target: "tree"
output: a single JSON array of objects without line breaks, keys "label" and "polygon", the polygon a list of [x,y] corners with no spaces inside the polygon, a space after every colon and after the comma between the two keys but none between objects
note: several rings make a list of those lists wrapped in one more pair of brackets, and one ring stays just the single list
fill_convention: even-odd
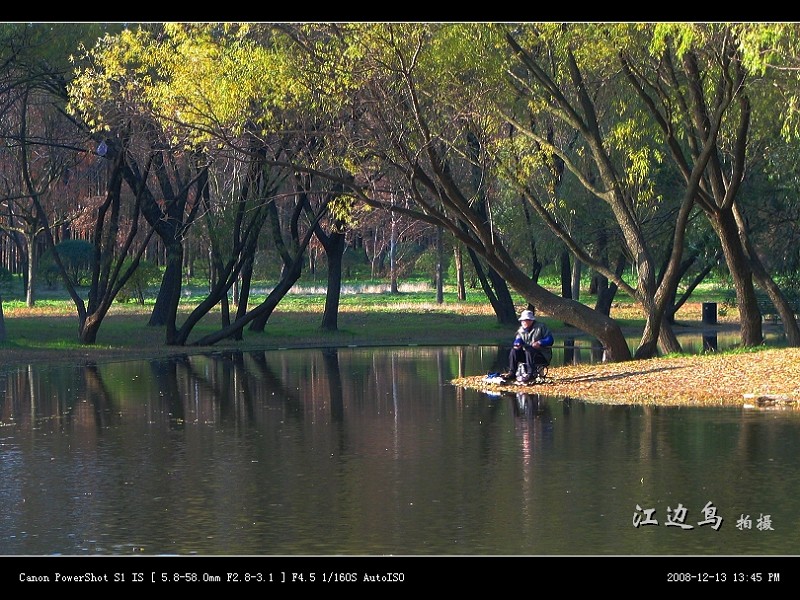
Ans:
[{"label": "tree", "polygon": [[80,286],[86,279],[86,274],[90,272],[94,257],[94,247],[90,242],[79,239],[70,239],[59,242],[53,249],[43,254],[40,261],[40,268],[47,275],[48,270],[57,273],[53,254],[58,253],[73,285]]},{"label": "tree", "polygon": [[[619,86],[611,85],[614,63],[610,60],[625,43],[624,33],[610,25],[561,27],[534,25],[522,28],[507,28],[504,35],[520,64],[512,75],[517,94],[527,101],[520,112],[512,102],[500,109],[529,144],[521,150],[531,157],[527,162],[533,169],[508,171],[536,212],[565,243],[577,259],[612,280],[640,303],[646,313],[646,325],[635,356],[648,357],[656,353],[658,341],[666,351],[678,351],[680,347],[668,324],[664,323],[665,299],[677,284],[675,267],[681,256],[685,227],[692,210],[693,195],[683,195],[673,230],[672,252],[665,275],[658,279],[654,253],[644,226],[644,216],[659,199],[648,179],[649,166],[654,159],[649,153],[647,127],[635,127],[642,114]],[[630,286],[568,231],[549,208],[553,201],[546,174],[542,184],[536,185],[535,173],[550,169],[555,155],[567,173],[598,201],[597,209],[601,215],[605,205],[613,217],[629,256],[635,260],[637,286]],[[561,127],[561,135],[550,134],[549,127]],[[518,158],[514,165],[525,164]]]},{"label": "tree", "polygon": [[[761,315],[754,290],[754,279],[765,289],[784,318],[790,345],[800,344],[800,332],[793,312],[753,249],[739,202],[740,191],[745,178],[748,149],[753,145],[752,120],[753,107],[752,92],[757,87],[750,76],[736,29],[726,24],[702,26],[658,27],[653,28],[656,65],[651,70],[655,77],[646,77],[643,68],[632,67],[630,60],[622,59],[626,73],[658,124],[671,157],[686,182],[687,188],[708,219],[721,243],[737,296],[743,346],[753,346],[762,343]],[[700,179],[692,176],[703,165]]]},{"label": "tree", "polygon": [[[102,27],[77,25],[73,27],[22,24],[2,31],[2,49],[10,49],[8,90],[18,111],[16,147],[19,156],[20,176],[19,193],[30,199],[30,214],[35,214],[46,242],[78,313],[78,340],[85,343],[94,343],[100,325],[115,294],[131,272],[120,273],[120,263],[114,266],[114,253],[122,247],[125,254],[136,235],[136,215],[129,228],[127,241],[119,243],[119,210],[121,195],[119,171],[111,175],[106,200],[99,206],[93,238],[94,261],[88,303],[78,293],[55,246],[58,240],[55,225],[61,226],[58,215],[66,210],[64,202],[47,201],[57,189],[64,198],[74,197],[75,189],[67,184],[78,179],[71,175],[80,171],[82,159],[91,153],[85,146],[85,128],[65,113],[66,87],[69,80],[68,63],[65,50],[76,48],[78,41],[90,38]],[[32,289],[32,281],[29,276],[28,286]],[[36,260],[33,253],[28,261]]]},{"label": "tree", "polygon": [[[56,232],[68,223],[75,206],[68,205],[68,200],[74,198],[75,190],[69,183],[69,173],[77,167],[81,156],[67,145],[74,143],[74,129],[51,107],[52,99],[49,94],[29,85],[20,84],[7,90],[12,97],[2,115],[2,135],[7,151],[2,158],[2,213],[0,217],[0,228],[15,239],[21,238],[27,265],[24,278],[27,306],[34,306],[39,256],[41,252],[41,236],[46,226]],[[42,221],[30,194],[36,194],[48,220]],[[30,180],[29,185],[24,176],[26,172]]]},{"label": "tree", "polygon": [[[247,249],[257,239],[261,223],[267,223],[284,261],[284,277],[268,298],[273,307],[298,278],[308,237],[297,229],[307,201],[296,202],[289,228],[295,254],[284,243],[276,197],[240,198],[238,206],[255,201],[259,203],[258,217],[226,230],[233,237],[227,262],[222,257],[221,231],[214,233],[212,219],[204,219],[215,249],[214,260],[215,279],[210,293],[178,330],[175,320],[180,293],[180,271],[183,260],[183,240],[202,206],[207,216],[213,209],[206,184],[209,167],[221,153],[233,153],[263,167],[277,170],[292,168],[292,158],[283,154],[296,137],[302,141],[306,129],[313,138],[314,115],[330,103],[326,98],[326,78],[320,78],[319,68],[300,59],[313,62],[326,46],[319,46],[317,52],[295,52],[301,42],[318,43],[314,37],[295,36],[304,28],[286,29],[274,24],[164,24],[128,30],[105,38],[84,55],[82,73],[72,91],[75,109],[85,115],[99,131],[112,129],[122,122],[132,121],[145,133],[142,160],[152,156],[158,187],[151,189],[136,163],[128,159],[124,173],[128,183],[142,187],[143,214],[167,247],[168,264],[151,323],[165,323],[167,343],[184,344],[199,316],[221,301],[226,307],[228,291],[241,271],[249,272]],[[222,336],[237,335],[244,323],[251,323],[251,330],[262,330],[271,310],[262,306],[242,315],[241,309],[234,323],[223,328]],[[165,313],[157,312],[163,297]]]},{"label": "tree", "polygon": [[95,222],[93,243],[94,257],[88,303],[83,299],[76,289],[64,261],[59,253],[48,222],[48,216],[40,199],[42,192],[31,176],[29,149],[30,142],[27,131],[27,114],[23,111],[20,132],[22,162],[22,177],[39,219],[54,261],[78,312],[78,339],[83,343],[94,343],[101,323],[108,311],[116,295],[133,272],[144,249],[144,244],[126,271],[122,272],[124,258],[134,243],[138,231],[139,203],[134,201],[130,228],[121,246],[121,252],[117,256],[120,212],[122,199],[122,152],[118,153],[112,172],[105,201],[98,209]]},{"label": "tree", "polygon": [[[496,90],[489,87],[495,80],[483,81],[463,64],[450,64],[466,60],[474,49],[478,33],[473,26],[434,26],[417,25],[373,25],[360,30],[359,42],[364,43],[364,81],[361,86],[360,108],[363,112],[356,135],[361,144],[369,143],[370,152],[384,169],[392,169],[407,195],[415,201],[417,208],[411,210],[389,205],[361,189],[360,196],[366,203],[405,214],[446,229],[461,242],[481,256],[503,279],[543,313],[567,320],[598,337],[605,345],[609,360],[622,360],[630,357],[630,351],[618,326],[610,319],[575,301],[560,298],[542,287],[523,271],[504,246],[502,232],[478,212],[471,201],[472,195],[454,174],[456,167],[466,163],[464,126],[469,126],[475,135],[489,136],[493,130],[486,128],[492,121],[465,118],[469,114],[486,115],[483,107],[470,105],[470,99],[490,97]],[[369,181],[373,175],[367,167],[373,163],[361,161],[362,182]],[[475,67],[484,56],[474,61],[470,56],[468,67]]]},{"label": "tree", "polygon": [[[343,214],[347,211],[339,210],[338,214],[333,214],[329,225],[330,231],[326,232],[319,222],[314,227],[314,232],[325,252],[327,260],[327,275],[326,300],[322,318],[321,329],[328,331],[338,331],[338,318],[342,281],[342,261],[346,243],[345,232],[347,218]],[[331,190],[322,192],[324,194],[323,203],[330,206],[343,194],[343,186],[336,184]],[[308,195],[312,193],[319,194],[311,189],[311,177],[306,174],[301,179],[306,182],[303,193]],[[306,213],[313,217],[313,211],[310,201],[306,203]]]},{"label": "tree", "polygon": [[[444,230],[469,252],[500,320],[513,318],[512,288],[543,313],[577,326],[601,340],[612,361],[631,356],[618,325],[609,317],[610,299],[618,288],[637,300],[648,316],[636,356],[681,349],[669,324],[679,280],[688,269],[684,254],[689,225],[701,210],[716,231],[738,292],[745,344],[760,340],[760,316],[754,303],[754,279],[783,310],[786,306],[750,237],[747,216],[738,197],[743,184],[755,94],[767,88],[751,87],[746,36],[757,29],[724,25],[590,24],[406,24],[167,24],[147,26],[106,37],[89,53],[73,91],[73,104],[101,136],[131,127],[138,145],[127,150],[123,172],[130,187],[141,194],[144,214],[171,250],[173,275],[182,263],[183,241],[202,206],[207,217],[217,212],[206,181],[217,157],[229,152],[237,165],[258,159],[264,167],[297,175],[295,184],[280,188],[285,201],[266,200],[264,213],[283,266],[283,277],[266,302],[252,311],[240,307],[234,323],[211,337],[239,332],[246,322],[257,332],[299,274],[304,253],[314,231],[334,268],[329,285],[331,312],[338,303],[335,272],[341,261],[342,224],[351,222],[348,192],[379,214],[393,215],[385,232],[374,228],[373,262],[390,259],[394,289],[400,219]],[[573,279],[582,264],[601,277],[596,311],[576,299],[553,294],[537,283],[540,246],[518,241],[535,227],[570,250]],[[223,259],[224,250],[245,248],[221,238],[238,230],[206,217],[206,229],[215,246],[215,284],[202,309],[227,300],[227,289],[248,271],[247,258]],[[167,340],[187,340],[174,323],[181,278],[161,288],[170,305]],[[340,201],[345,209],[325,221],[324,209]],[[627,263],[637,275],[633,286],[621,276]],[[142,174],[152,158],[157,185]],[[336,325],[327,309],[323,326]]]},{"label": "tree", "polygon": [[[5,125],[4,134],[17,164],[15,175],[5,178],[7,200],[6,225],[23,231],[28,240],[27,262],[28,266],[25,282],[28,304],[34,303],[33,291],[35,286],[36,246],[32,241],[46,227],[56,228],[53,233],[58,240],[60,230],[68,230],[68,218],[74,216],[74,207],[68,205],[68,200],[74,200],[78,192],[72,183],[78,179],[71,176],[80,171],[82,159],[86,154],[80,144],[75,125],[64,117],[65,86],[70,77],[68,56],[82,40],[93,39],[102,31],[117,29],[117,25],[97,24],[8,23],[0,25],[0,115]],[[33,189],[49,220],[37,223],[38,213],[29,194]],[[22,120],[28,139],[19,138]],[[23,180],[23,171],[27,173],[28,181]],[[19,161],[30,161],[23,165]]]}]

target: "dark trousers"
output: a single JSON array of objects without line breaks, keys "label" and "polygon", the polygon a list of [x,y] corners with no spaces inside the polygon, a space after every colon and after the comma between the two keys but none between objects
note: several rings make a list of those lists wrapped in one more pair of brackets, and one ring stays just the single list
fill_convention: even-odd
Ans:
[{"label": "dark trousers", "polygon": [[513,378],[516,374],[519,363],[526,363],[528,372],[532,374],[536,372],[535,365],[541,365],[546,366],[550,363],[547,359],[538,349],[530,347],[518,348],[512,347],[509,356],[509,372]]}]

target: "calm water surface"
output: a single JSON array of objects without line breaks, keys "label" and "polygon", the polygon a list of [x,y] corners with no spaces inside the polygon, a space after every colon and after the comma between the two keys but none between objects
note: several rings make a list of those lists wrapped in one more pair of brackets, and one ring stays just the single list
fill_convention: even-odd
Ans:
[{"label": "calm water surface", "polygon": [[[540,395],[491,395],[450,385],[454,377],[485,373],[501,367],[507,350],[494,347],[404,347],[221,353],[148,362],[130,361],[92,366],[32,366],[0,375],[0,555],[484,555],[797,554],[800,542],[800,414],[742,410],[606,406],[546,397],[546,385]],[[591,350],[583,349],[583,360],[592,360]]]}]

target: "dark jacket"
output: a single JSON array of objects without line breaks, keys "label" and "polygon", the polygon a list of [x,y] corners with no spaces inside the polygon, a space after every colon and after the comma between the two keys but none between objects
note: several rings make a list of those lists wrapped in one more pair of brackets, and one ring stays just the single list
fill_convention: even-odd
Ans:
[{"label": "dark jacket", "polygon": [[521,325],[516,334],[526,346],[530,346],[534,341],[539,341],[542,346],[538,349],[547,360],[548,364],[552,359],[552,346],[554,342],[553,335],[545,323],[537,321],[533,321],[530,330],[527,330]]}]

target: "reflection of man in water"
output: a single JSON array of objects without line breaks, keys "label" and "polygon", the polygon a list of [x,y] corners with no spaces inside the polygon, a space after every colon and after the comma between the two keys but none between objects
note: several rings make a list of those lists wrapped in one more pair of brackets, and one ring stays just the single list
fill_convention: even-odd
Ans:
[{"label": "reflection of man in water", "polygon": [[[515,433],[519,436],[523,463],[527,467],[532,465],[536,453],[551,446],[553,433],[553,420],[546,400],[541,398],[538,394],[530,394],[521,392],[516,394],[512,401]],[[525,483],[532,483],[532,472],[525,468]]]},{"label": "reflection of man in water", "polygon": [[532,396],[527,393],[520,393],[522,392],[516,394],[516,402],[514,406],[514,411],[515,416],[527,416],[529,417],[535,415],[539,409],[539,395]]},{"label": "reflection of man in water", "polygon": [[[536,371],[536,365],[548,366],[552,358],[553,335],[545,323],[537,321],[533,310],[524,310],[519,317],[520,327],[517,331],[513,346],[509,354],[509,370],[504,378],[512,378],[516,377],[518,382],[526,382],[535,378]],[[519,372],[519,365],[525,365],[524,373]]]}]

